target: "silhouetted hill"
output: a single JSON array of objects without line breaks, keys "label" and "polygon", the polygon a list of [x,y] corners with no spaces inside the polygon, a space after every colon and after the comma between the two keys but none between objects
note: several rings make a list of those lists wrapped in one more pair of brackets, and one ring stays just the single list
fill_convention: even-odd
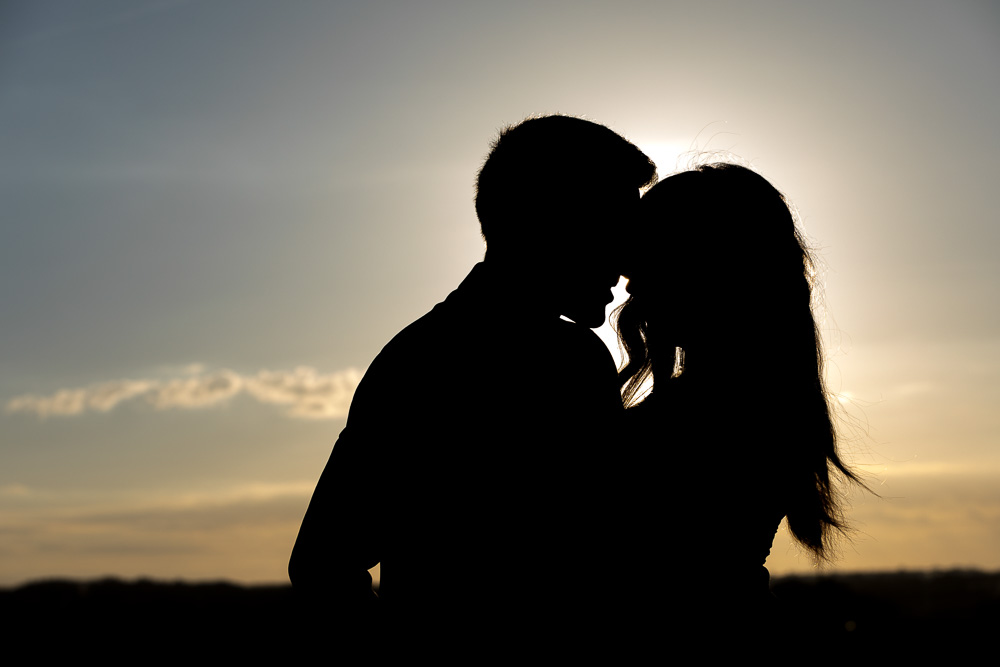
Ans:
[{"label": "silhouetted hill", "polygon": [[[198,655],[199,660],[241,656],[293,658],[299,633],[291,589],[287,586],[240,586],[227,583],[194,584],[106,579],[90,582],[59,580],[35,582],[0,591],[0,623],[9,645],[34,646],[29,655],[40,659],[52,655],[99,655],[113,662],[162,654]],[[821,648],[827,657],[890,658],[918,654],[936,647],[947,647],[955,657],[987,645],[1000,623],[1000,574],[974,571],[936,571],[775,577],[772,588],[787,612],[789,626],[785,637],[775,637],[775,648],[801,641]],[[336,645],[338,628],[330,628],[327,640]],[[662,613],[669,605],[655,604],[649,613]]]},{"label": "silhouetted hill", "polygon": [[992,646],[994,635],[1000,625],[1000,574],[966,570],[948,571],[836,574],[781,577],[773,581],[772,590],[781,602],[793,632],[847,658],[857,658],[881,656],[888,659],[925,654],[927,650],[947,649],[952,658],[974,654],[976,650]]},{"label": "silhouetted hill", "polygon": [[5,636],[33,648],[28,655],[34,658],[94,654],[118,663],[134,659],[139,661],[155,655],[197,654],[202,658],[251,655],[260,652],[272,655],[280,645],[280,639],[293,632],[291,590],[289,586],[266,586],[244,587],[226,583],[197,584],[156,582],[147,580],[133,582],[106,579],[90,582],[59,580],[33,582],[14,589],[0,592],[0,618]]}]

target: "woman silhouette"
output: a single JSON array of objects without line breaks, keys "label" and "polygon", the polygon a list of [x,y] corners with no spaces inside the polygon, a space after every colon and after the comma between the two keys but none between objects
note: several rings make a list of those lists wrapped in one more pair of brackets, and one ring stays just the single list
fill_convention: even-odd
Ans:
[{"label": "woman silhouette", "polygon": [[[829,559],[832,534],[844,529],[835,480],[861,481],[840,459],[823,380],[820,340],[811,308],[814,285],[812,260],[784,196],[754,171],[734,164],[715,163],[669,177],[652,188],[640,201],[642,243],[637,243],[627,287],[631,296],[618,312],[617,333],[630,361],[621,372],[629,441],[642,447],[646,480],[636,480],[647,551],[661,564],[651,576],[652,587],[674,611],[672,624],[681,639],[736,636],[742,641],[725,645],[729,651],[769,637],[776,617],[765,562],[781,519],[787,517],[790,534],[818,560]],[[650,379],[654,380],[651,393],[639,400]]]}]

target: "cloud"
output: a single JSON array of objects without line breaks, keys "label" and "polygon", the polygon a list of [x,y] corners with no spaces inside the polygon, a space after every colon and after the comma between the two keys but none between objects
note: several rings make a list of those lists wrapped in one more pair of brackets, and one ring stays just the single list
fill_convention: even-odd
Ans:
[{"label": "cloud", "polygon": [[289,406],[288,412],[291,416],[306,418],[334,418],[346,416],[354,390],[360,381],[361,373],[353,368],[333,374],[321,375],[313,368],[300,366],[290,373],[284,372],[261,371],[254,377],[246,379],[245,388],[248,393],[261,402]]},{"label": "cloud", "polygon": [[124,401],[149,392],[156,384],[151,381],[120,380],[95,384],[85,388],[69,389],[61,389],[48,396],[40,396],[29,394],[18,396],[7,402],[6,409],[8,413],[23,412],[34,413],[43,418],[54,416],[72,416],[81,414],[87,411],[108,412]]},{"label": "cloud", "polygon": [[7,413],[34,414],[40,418],[77,416],[89,412],[109,412],[128,400],[141,398],[157,410],[210,408],[224,404],[237,395],[244,394],[264,404],[283,406],[285,415],[293,418],[326,419],[344,418],[347,414],[354,391],[361,379],[361,372],[352,368],[323,375],[312,367],[300,366],[291,371],[260,370],[256,375],[242,375],[227,368],[208,372],[198,364],[185,367],[184,377],[165,379],[119,380],[99,383],[80,388],[60,389],[49,395],[24,394],[10,399],[4,408]]},{"label": "cloud", "polygon": [[31,497],[33,494],[32,490],[26,485],[18,483],[12,483],[0,486],[0,498],[4,498],[11,499],[16,498],[18,499]]},{"label": "cloud", "polygon": [[214,406],[231,398],[243,390],[244,380],[240,375],[228,370],[222,370],[211,373],[196,375],[186,378],[172,380],[156,387],[147,394],[147,400],[158,409],[181,408],[200,408]]}]

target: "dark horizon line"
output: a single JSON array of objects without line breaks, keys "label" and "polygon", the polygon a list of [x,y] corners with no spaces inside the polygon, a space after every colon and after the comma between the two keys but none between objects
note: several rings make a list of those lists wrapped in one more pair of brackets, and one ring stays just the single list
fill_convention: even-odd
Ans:
[{"label": "dark horizon line", "polygon": [[[9,592],[31,587],[63,585],[87,587],[105,585],[176,587],[213,587],[252,590],[291,588],[291,582],[258,582],[248,583],[225,579],[172,579],[147,576],[129,577],[106,575],[86,578],[55,575],[30,579],[14,585],[0,585],[0,592]],[[771,582],[794,580],[835,579],[905,576],[1000,576],[1000,568],[990,569],[975,567],[954,566],[948,567],[886,569],[882,570],[819,570],[811,572],[792,572],[783,574],[771,575]],[[378,592],[379,584],[377,580],[372,587]]]}]

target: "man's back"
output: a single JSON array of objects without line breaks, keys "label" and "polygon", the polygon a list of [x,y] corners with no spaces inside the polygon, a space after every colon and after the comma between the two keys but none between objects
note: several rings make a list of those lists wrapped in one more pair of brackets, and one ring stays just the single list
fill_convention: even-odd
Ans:
[{"label": "man's back", "polygon": [[605,347],[592,332],[556,317],[540,315],[481,263],[448,299],[398,334],[373,361],[355,395],[347,425],[334,449],[306,517],[290,570],[296,587],[332,585],[330,593],[346,591],[335,580],[343,578],[356,591],[358,573],[380,561],[383,533],[393,548],[388,587],[394,604],[424,623],[437,613],[466,626],[509,619],[512,603],[520,612],[516,624],[539,622],[557,609],[583,612],[579,605],[595,603],[609,579],[609,553],[619,548],[612,534],[613,491],[620,483],[608,455],[610,434],[622,412],[614,365]]},{"label": "man's back", "polygon": [[612,357],[588,328],[602,325],[626,256],[611,239],[632,237],[640,189],[656,181],[655,165],[635,146],[605,126],[579,118],[558,115],[534,117],[500,130],[476,179],[476,213],[487,249],[486,258],[447,300],[396,336],[373,361],[356,392],[346,427],[332,453],[303,522],[288,571],[296,588],[326,614],[335,606],[353,616],[361,609],[377,609],[366,569],[381,561],[383,541],[392,560],[386,571],[396,630],[439,648],[461,644],[537,650],[539,638],[552,648],[579,644],[590,652],[599,636],[618,641],[627,625],[621,609],[628,549],[621,546],[630,511],[622,471],[627,461],[612,444],[623,411]]}]

